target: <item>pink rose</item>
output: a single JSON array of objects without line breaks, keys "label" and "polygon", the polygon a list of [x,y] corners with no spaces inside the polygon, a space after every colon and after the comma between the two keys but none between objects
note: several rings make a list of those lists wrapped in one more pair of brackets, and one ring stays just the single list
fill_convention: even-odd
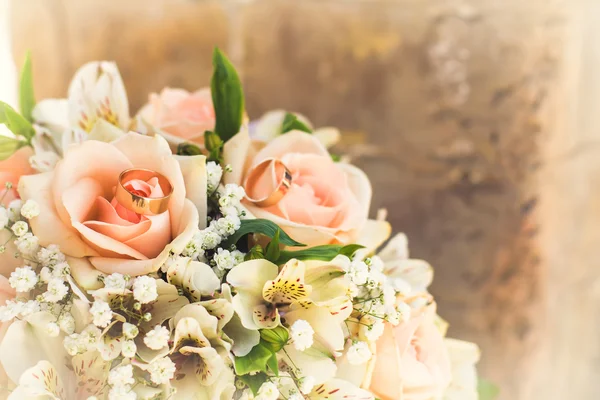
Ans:
[{"label": "pink rose", "polygon": [[[29,162],[29,158],[33,155],[33,151],[31,147],[27,146],[16,151],[14,154],[4,161],[0,161],[0,198],[2,198],[2,205],[7,206],[12,201],[19,198],[17,187],[21,176],[35,173]],[[6,182],[9,182],[14,186],[10,189],[6,189],[4,185]]]},{"label": "pink rose", "polygon": [[[249,157],[245,171],[266,159],[273,158],[282,161],[292,174],[292,187],[276,205],[261,207],[247,201],[243,204],[254,217],[267,219],[276,223],[288,234],[296,240],[311,246],[332,243],[349,243],[355,241],[367,220],[372,191],[369,180],[361,170],[349,164],[334,162],[327,150],[313,135],[299,131],[292,131],[277,137],[254,155]],[[255,198],[266,196],[274,190],[274,174],[282,172],[269,169],[244,190]],[[228,146],[232,145],[228,142],[225,148],[226,164],[233,154],[227,154]]]},{"label": "pink rose", "polygon": [[[7,300],[13,299],[16,295],[15,290],[10,286],[7,278],[1,275],[0,276],[0,306],[4,306]],[[9,380],[1,364],[0,365],[0,387],[6,388],[9,382]],[[0,322],[0,343],[1,343],[11,322],[7,321],[8,322]]]},{"label": "pink rose", "polygon": [[435,305],[430,305],[419,315],[413,316],[409,321],[395,327],[387,323],[383,334],[376,344],[375,364],[369,389],[379,398],[383,400],[429,400],[438,398],[449,385],[451,378],[451,367],[448,352],[442,335],[434,323],[435,311]]},{"label": "pink rose", "polygon": [[[19,191],[23,199],[34,199],[40,206],[40,215],[30,220],[31,227],[43,247],[54,243],[68,256],[81,259],[73,261],[72,269],[76,279],[92,284],[95,277],[93,268],[108,274],[115,272],[136,276],[156,271],[166,259],[171,249],[179,252],[189,241],[198,225],[206,220],[206,182],[203,156],[178,158],[173,156],[166,141],[161,136],[149,137],[134,133],[129,133],[111,143],[90,140],[70,148],[52,172],[24,177],[19,187]],[[168,178],[173,187],[168,209],[165,213],[154,216],[141,216],[124,209],[114,198],[114,191],[121,171],[135,167],[149,169],[160,173]],[[132,188],[150,196],[161,196],[161,190],[154,178],[147,181],[131,181]],[[90,265],[85,262],[84,257],[89,257]]]},{"label": "pink rose", "polygon": [[202,89],[192,93],[182,89],[164,88],[160,94],[154,93],[150,95],[148,104],[144,106],[140,112],[141,119],[161,131],[160,133],[172,144],[176,145],[182,142],[192,142],[203,144],[205,130],[213,130],[215,125],[215,114],[209,89]]}]

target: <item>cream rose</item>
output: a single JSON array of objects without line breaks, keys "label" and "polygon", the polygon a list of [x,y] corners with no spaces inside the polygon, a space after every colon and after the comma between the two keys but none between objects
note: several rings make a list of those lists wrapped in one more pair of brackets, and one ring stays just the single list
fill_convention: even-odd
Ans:
[{"label": "cream rose", "polygon": [[[173,156],[166,141],[159,136],[149,137],[134,133],[129,133],[111,143],[90,140],[71,147],[53,171],[21,178],[19,192],[24,200],[33,199],[40,205],[40,215],[30,220],[31,228],[43,247],[52,244],[58,245],[63,253],[72,258],[72,272],[84,287],[95,283],[94,268],[108,274],[115,272],[136,276],[156,271],[167,258],[171,250],[178,252],[189,242],[198,226],[206,222],[206,182],[203,156],[179,158]],[[167,212],[156,216],[140,216],[125,209],[114,200],[114,191],[121,171],[135,167],[149,169],[160,173],[169,179],[174,187]],[[160,195],[160,188],[154,180],[131,182],[133,188],[149,196]],[[91,266],[85,261],[88,256]]]},{"label": "cream rose", "polygon": [[[362,228],[366,224],[372,192],[369,180],[361,170],[349,164],[334,162],[327,150],[319,140],[312,135],[301,131],[292,131],[275,138],[252,156],[252,146],[244,143],[244,133],[238,135],[225,145],[225,162],[233,165],[234,171],[232,176],[242,183],[250,168],[269,158],[273,158],[282,161],[292,174],[292,184],[290,189],[277,204],[267,207],[261,207],[249,202],[243,203],[254,217],[272,220],[294,239],[310,246],[334,243],[350,243],[357,239]],[[254,197],[267,196],[274,188],[273,170],[267,169],[263,175],[258,177],[251,186],[245,186],[246,193],[252,193]],[[246,166],[242,166],[235,158],[245,151]],[[241,175],[236,169],[242,169]]]},{"label": "cream rose", "polygon": [[387,323],[383,334],[376,344],[376,353],[369,390],[382,400],[432,400],[441,398],[451,379],[451,368],[449,356],[442,334],[434,322],[435,314],[435,305],[430,305],[419,315],[413,316],[409,321],[395,327]]},{"label": "cream rose", "polygon": [[193,93],[180,89],[164,88],[160,94],[154,93],[150,95],[148,103],[141,110],[139,116],[143,121],[160,130],[161,134],[172,144],[176,145],[183,142],[191,142],[203,144],[205,131],[214,129],[215,123],[215,114],[209,89],[201,89]]}]

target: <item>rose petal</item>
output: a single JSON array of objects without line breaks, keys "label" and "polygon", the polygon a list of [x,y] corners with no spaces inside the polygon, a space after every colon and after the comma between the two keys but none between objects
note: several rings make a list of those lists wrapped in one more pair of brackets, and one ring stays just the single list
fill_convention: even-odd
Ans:
[{"label": "rose petal", "polygon": [[19,184],[19,194],[23,200],[34,200],[40,205],[40,215],[29,220],[30,225],[34,233],[39,239],[40,245],[45,246],[52,244],[60,243],[61,251],[64,253],[74,257],[80,257],[97,255],[98,253],[83,241],[77,231],[68,225],[69,221],[68,215],[64,223],[59,217],[53,204],[53,197],[51,193],[52,178],[55,172],[46,173],[22,177]]},{"label": "rose petal", "polygon": [[175,156],[175,158],[179,163],[186,187],[186,197],[192,201],[198,210],[200,221],[199,229],[204,229],[206,226],[207,214],[207,188],[206,165],[206,156]]}]

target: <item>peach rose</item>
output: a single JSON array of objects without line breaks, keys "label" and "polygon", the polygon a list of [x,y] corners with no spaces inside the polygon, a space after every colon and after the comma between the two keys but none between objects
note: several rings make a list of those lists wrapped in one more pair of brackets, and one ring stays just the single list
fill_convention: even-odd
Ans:
[{"label": "peach rose", "polygon": [[426,308],[422,314],[414,316],[407,322],[395,327],[388,323],[385,327],[384,333],[376,343],[376,351],[373,372],[369,390],[382,400],[434,400],[441,396],[450,383],[451,377],[451,368],[449,356],[442,334],[434,323],[435,311],[435,304]]},{"label": "peach rose", "polygon": [[[203,156],[187,157],[174,157],[166,141],[161,136],[150,137],[134,133],[129,133],[111,143],[90,140],[71,147],[53,171],[41,174],[24,177],[19,186],[19,192],[24,200],[33,199],[40,205],[40,215],[30,220],[31,228],[43,246],[56,243],[64,254],[74,259],[71,266],[75,277],[84,287],[94,283],[97,274],[92,267],[106,274],[117,272],[136,276],[156,271],[168,256],[170,250],[181,251],[192,237],[199,224],[206,222],[206,182]],[[156,216],[141,216],[124,209],[114,198],[114,191],[121,171],[135,167],[146,168],[160,173],[169,179],[174,187],[167,212]],[[147,181],[131,181],[132,188],[150,196],[161,196],[160,188],[154,178]],[[84,257],[89,257],[90,265],[85,261]]]},{"label": "peach rose", "polygon": [[[12,201],[19,198],[17,187],[21,176],[35,173],[29,162],[30,157],[33,155],[33,151],[31,147],[27,146],[18,150],[6,160],[0,161],[0,198],[2,198],[2,205],[7,206]],[[6,182],[9,182],[14,186],[10,189],[6,189],[4,186]]]},{"label": "peach rose", "polygon": [[[334,162],[325,147],[313,135],[299,131],[291,131],[274,139],[254,155],[247,155],[247,165],[244,169],[246,175],[249,168],[268,158],[280,160],[286,165],[292,175],[292,184],[290,189],[278,203],[272,206],[261,207],[249,202],[243,203],[254,217],[271,220],[277,224],[288,234],[296,240],[311,246],[332,243],[349,243],[355,241],[367,220],[372,191],[369,180],[361,170],[349,164]],[[252,193],[252,197],[259,198],[267,195],[273,191],[278,171],[267,169],[264,174],[253,180],[252,187],[245,187],[246,193]],[[225,145],[225,162],[232,158],[229,146],[235,145],[236,137]],[[244,176],[239,180],[244,183]],[[234,164],[234,175],[237,168]]]},{"label": "peach rose", "polygon": [[162,135],[172,144],[176,145],[183,142],[193,142],[202,144],[204,139],[204,131],[213,130],[215,125],[215,114],[209,89],[201,89],[193,93],[180,89],[164,88],[160,94],[150,94],[149,103],[142,108],[139,115],[143,121],[160,130]]},{"label": "peach rose", "polygon": [[[15,291],[10,285],[7,278],[1,275],[0,276],[0,306],[4,306],[7,301],[14,298],[16,295]],[[9,380],[1,364],[0,365],[0,386],[5,388],[8,386]],[[11,322],[7,321],[8,322],[0,322],[0,343],[1,343]]]}]

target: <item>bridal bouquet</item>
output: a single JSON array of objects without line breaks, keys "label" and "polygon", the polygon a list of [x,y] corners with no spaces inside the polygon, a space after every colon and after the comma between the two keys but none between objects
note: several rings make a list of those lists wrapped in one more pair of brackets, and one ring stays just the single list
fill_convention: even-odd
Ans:
[{"label": "bridal bouquet", "polygon": [[131,118],[123,82],[114,63],[96,61],[83,66],[74,76],[66,98],[35,101],[31,81],[31,63],[27,61],[21,73],[19,111],[0,102],[0,120],[13,134],[0,137],[0,178],[2,182],[0,220],[0,399],[119,399],[402,400],[477,400],[475,364],[479,357],[476,345],[445,338],[446,324],[436,313],[436,303],[427,289],[434,275],[429,263],[409,258],[405,235],[389,238],[391,229],[382,211],[377,219],[368,219],[372,186],[364,173],[327,150],[339,137],[337,129],[316,129],[302,116],[277,110],[251,122],[246,115],[241,84],[233,65],[216,49],[211,87],[193,93],[171,88],[150,96],[148,104]]}]

